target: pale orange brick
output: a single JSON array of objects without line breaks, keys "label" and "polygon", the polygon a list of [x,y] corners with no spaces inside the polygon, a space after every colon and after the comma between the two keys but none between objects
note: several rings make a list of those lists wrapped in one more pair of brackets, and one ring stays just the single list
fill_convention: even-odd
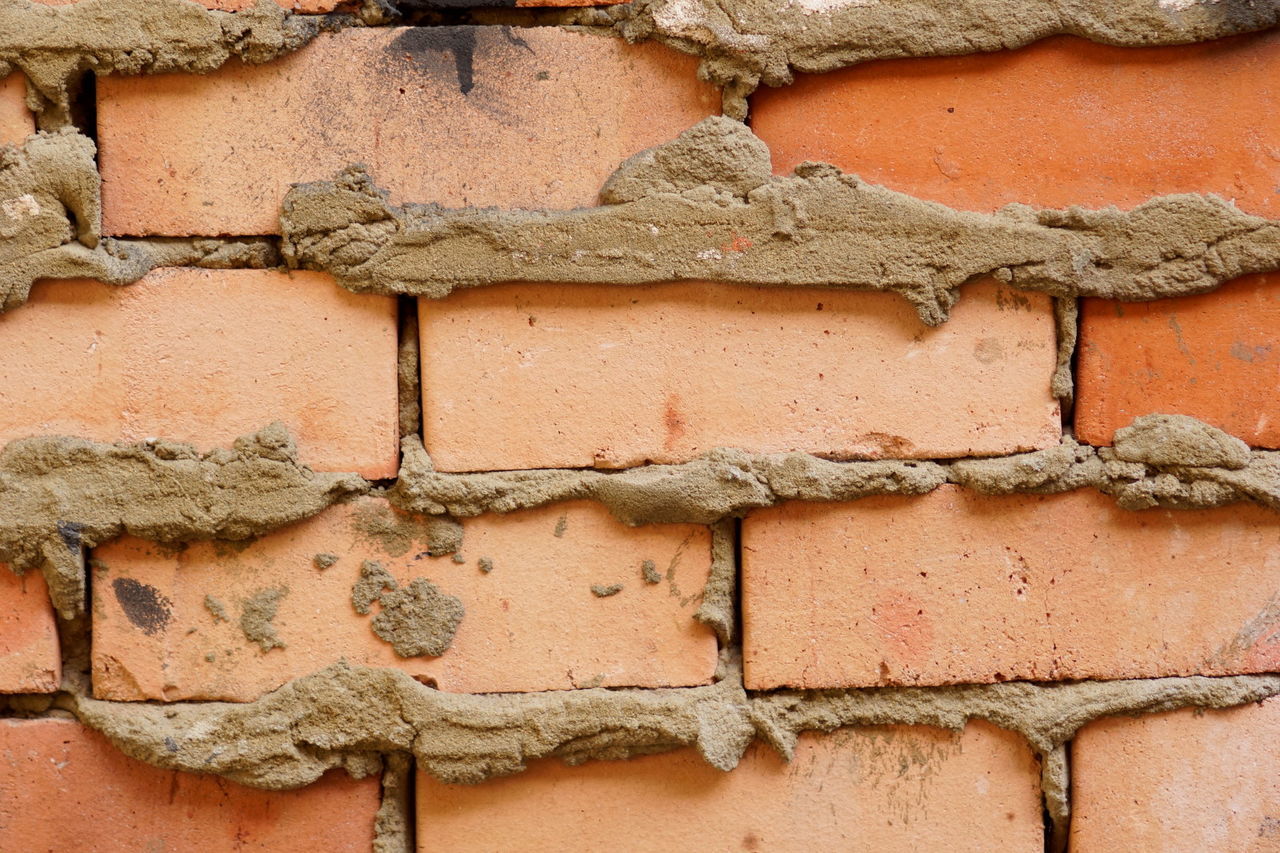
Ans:
[{"label": "pale orange brick", "polygon": [[775,168],[786,173],[804,159],[829,161],[871,182],[960,208],[989,211],[1011,202],[1057,207],[1073,205],[1134,207],[1153,195],[1208,191],[1236,200],[1243,209],[1270,217],[1280,212],[1280,123],[1276,119],[1280,90],[1274,70],[1280,62],[1280,33],[1270,32],[1186,46],[1138,49],[1100,45],[1069,37],[1051,38],[1014,51],[955,57],[874,62],[829,74],[802,76],[790,87],[760,90],[752,100],[753,129],[772,147]]},{"label": "pale orange brick", "polygon": [[1231,851],[1235,853],[1273,853],[1280,850],[1280,762],[1275,747],[1280,735],[1280,700],[1274,699],[1226,710],[1185,710],[1140,716],[1103,719],[1083,728],[1071,745],[1072,820],[1070,849],[1075,853],[1201,853],[1205,851]]},{"label": "pale orange brick", "polygon": [[665,141],[717,110],[717,91],[695,78],[695,60],[654,44],[629,45],[621,40],[552,28],[514,29],[497,26],[353,29],[321,37],[296,53],[264,66],[229,65],[214,74],[106,78],[99,82],[99,139],[104,185],[104,228],[110,234],[276,234],[280,204],[291,182],[325,179],[352,163],[364,163],[395,200],[483,206],[568,208],[593,204],[602,181],[630,154]]},{"label": "pale orange brick", "polygon": [[255,790],[215,777],[159,769],[127,757],[99,734],[70,719],[0,720],[0,849],[33,853],[91,850],[95,853],[136,853],[140,851],[207,851],[211,853],[301,853],[305,851],[368,851],[373,843],[374,817],[380,802],[380,784],[376,776],[357,781],[336,770],[304,789],[284,792]]},{"label": "pale orange brick", "polygon": [[229,446],[234,439],[279,419],[297,439],[302,461],[318,469],[352,471],[374,478],[393,476],[398,466],[395,299],[347,293],[322,274],[245,270],[159,269],[135,284],[119,288],[88,280],[38,283],[28,304],[0,315],[0,345],[9,355],[0,364],[0,443],[32,435],[65,434],[103,441],[137,441],[152,437],[189,442],[203,448]]},{"label": "pale orange brick", "polygon": [[737,769],[723,774],[690,750],[613,762],[592,762],[573,768],[548,759],[519,775],[472,786],[445,785],[421,774],[417,785],[419,853],[489,851],[503,846],[496,839],[518,839],[521,851],[601,850],[656,851],[859,851],[889,853],[935,849],[958,851],[1042,851],[1043,843],[1038,763],[1025,742],[1014,734],[975,720],[961,732],[906,726],[841,729],[829,735],[802,734],[791,764],[763,745],[752,746]]},{"label": "pale orange brick", "polygon": [[1118,509],[1109,498],[1088,488],[1058,496],[983,496],[951,485],[921,497],[876,497],[845,504],[794,503],[754,513],[743,522],[743,610],[747,685],[754,689],[793,686],[811,688],[1102,678],[1265,672],[1280,667],[1280,517],[1272,511],[1248,504],[1204,511]]},{"label": "pale orange brick", "polygon": [[55,619],[43,577],[38,572],[29,572],[20,577],[13,573],[8,565],[0,563],[0,646],[0,693],[48,693],[58,690],[61,677],[60,649]]},{"label": "pale orange brick", "polygon": [[1076,433],[1083,440],[1096,445],[1111,445],[1116,429],[1127,426],[1137,416],[1154,413],[1187,414],[1225,430],[1255,446],[1280,448],[1280,275],[1251,275],[1232,281],[1213,293],[1137,304],[1092,299],[1083,301],[1077,388]]},{"label": "pale orange brick", "polygon": [[[679,686],[709,683],[716,667],[717,643],[709,628],[693,620],[711,566],[708,528],[689,525],[623,526],[598,503],[574,502],[500,516],[487,515],[463,521],[462,561],[428,554],[424,528],[410,526],[402,536],[369,535],[370,524],[407,520],[378,498],[365,498],[271,534],[244,548],[198,542],[177,553],[128,537],[94,550],[94,692],[99,698],[250,700],[290,680],[344,659],[355,665],[395,667],[450,692],[536,691],[591,686]],[[356,613],[351,594],[366,559],[380,562],[404,587],[420,576],[461,601],[466,610],[450,647],[442,656],[401,658],[371,630],[371,616]],[[274,626],[281,647],[265,650],[248,639],[240,624],[247,600],[281,589]],[[643,561],[652,559],[664,577],[660,585],[642,582]],[[591,588],[622,584],[622,591],[601,599]],[[337,562],[322,571],[315,560],[320,553],[337,556]],[[205,602],[215,598],[226,615],[222,621]]]},{"label": "pale orange brick", "polygon": [[422,359],[424,437],[436,467],[448,471],[569,466],[615,467],[687,460],[721,445],[761,452],[804,451],[835,457],[947,457],[1000,454],[1057,444],[1061,434],[1058,407],[1048,388],[1055,363],[1055,336],[1050,303],[1042,294],[1024,295],[987,282],[967,287],[947,324],[926,328],[906,301],[894,294],[805,289],[756,289],[696,283],[619,288],[601,285],[510,285],[458,292],[441,301],[420,303],[422,351],[442,355]]},{"label": "pale orange brick", "polygon": [[35,131],[34,116],[27,108],[25,100],[26,95],[25,78],[20,73],[14,73],[0,79],[0,144],[17,144]]}]

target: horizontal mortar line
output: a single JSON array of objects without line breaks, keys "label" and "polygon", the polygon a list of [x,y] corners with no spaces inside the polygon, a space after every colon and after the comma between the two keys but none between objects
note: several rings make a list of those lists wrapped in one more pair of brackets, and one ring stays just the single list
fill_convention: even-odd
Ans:
[{"label": "horizontal mortar line", "polygon": [[[945,323],[964,285],[988,276],[1016,288],[1061,298],[1096,297],[1136,302],[1206,292],[1242,275],[1280,270],[1280,222],[1243,213],[1217,196],[1189,194],[1158,196],[1132,209],[1038,209],[1014,204],[992,214],[958,210],[868,183],[826,164],[803,164],[791,176],[773,176],[767,147],[746,126],[730,119],[713,116],[660,146],[626,160],[601,189],[599,206],[569,210],[450,209],[428,204],[391,205],[363,167],[350,167],[331,180],[294,185],[282,203],[280,240],[246,248],[257,263],[325,271],[350,291],[440,298],[459,288],[518,283],[647,284],[696,281],[772,287],[808,287],[895,292],[908,300],[926,325]],[[27,191],[45,211],[79,208],[80,241],[50,246],[37,240],[25,254],[0,266],[0,300],[7,309],[25,302],[34,281],[44,278],[96,278],[117,285],[135,281],[157,266],[223,262],[230,249],[199,237],[128,241],[98,237],[99,185],[92,141],[72,131],[29,137],[17,154],[30,176]],[[67,201],[61,191],[71,175],[78,175],[88,197]]]},{"label": "horizontal mortar line", "polygon": [[559,757],[573,764],[592,758],[616,758],[693,746],[713,767],[732,771],[749,745],[758,738],[789,759],[801,732],[860,726],[925,725],[959,730],[971,719],[982,719],[1023,736],[1042,757],[1068,741],[1081,726],[1103,717],[1192,708],[1229,708],[1280,694],[1280,675],[1195,676],[1053,683],[1007,682],[993,684],[748,692],[742,686],[740,669],[731,661],[725,678],[709,686],[681,688],[593,688],[535,693],[443,694],[396,670],[356,667],[341,662],[293,680],[256,700],[244,703],[212,702],[141,703],[98,700],[67,690],[53,696],[52,708],[73,713],[82,723],[98,730],[129,755],[167,769],[214,773],[247,785],[280,789],[304,786],[332,767],[367,768],[370,753],[413,752],[420,768],[447,782],[475,782],[520,771],[537,758]]}]

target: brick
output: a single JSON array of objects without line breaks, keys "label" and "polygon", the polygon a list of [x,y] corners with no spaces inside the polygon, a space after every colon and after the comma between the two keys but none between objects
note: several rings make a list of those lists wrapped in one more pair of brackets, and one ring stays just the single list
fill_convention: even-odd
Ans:
[{"label": "brick", "polygon": [[357,781],[336,770],[298,791],[266,791],[250,789],[215,777],[159,769],[125,756],[100,735],[71,719],[0,720],[0,848],[7,850],[62,851],[91,849],[97,853],[196,850],[224,853],[247,851],[286,853],[314,850],[320,837],[325,851],[368,851],[372,845],[374,817],[381,796],[377,776]]},{"label": "brick", "polygon": [[1226,710],[1189,710],[1101,720],[1083,728],[1071,745],[1072,779],[1071,850],[1079,853],[1122,850],[1135,852],[1192,853],[1211,850],[1257,853],[1280,851],[1280,764],[1274,747],[1280,735],[1280,700],[1273,700]]},{"label": "brick", "polygon": [[1036,851],[1044,849],[1038,765],[1024,740],[984,722],[972,722],[960,733],[925,727],[875,727],[839,730],[831,735],[802,734],[790,765],[764,746],[751,747],[737,769],[727,774],[712,768],[690,750],[613,762],[592,762],[573,768],[548,759],[519,775],[474,786],[445,785],[421,774],[417,783],[419,852],[492,850],[495,838],[519,838],[521,850],[612,849],[682,851],[728,850],[765,851],[855,850],[890,853],[930,849]]},{"label": "brick", "polygon": [[0,144],[16,144],[35,131],[34,117],[27,108],[25,100],[26,93],[25,78],[20,73],[14,73],[0,79]]},{"label": "brick", "polygon": [[1209,294],[1135,304],[1093,299],[1083,302],[1077,388],[1078,398],[1075,421],[1077,436],[1091,444],[1111,445],[1115,430],[1128,425],[1134,417],[1151,413],[1176,413],[1197,417],[1260,447],[1280,448],[1280,275],[1256,275],[1238,279]]},{"label": "brick", "polygon": [[0,563],[0,640],[0,693],[49,693],[58,690],[61,677],[60,651],[56,623],[44,580],[39,573],[29,572],[20,577],[11,571],[8,565]]},{"label": "brick", "polygon": [[[246,702],[290,680],[344,659],[355,665],[395,667],[450,692],[501,692],[564,689],[587,686],[677,686],[709,683],[716,667],[717,643],[709,628],[693,620],[710,567],[709,531],[689,524],[626,528],[597,503],[574,502],[500,516],[488,515],[463,521],[462,562],[427,555],[425,528],[395,513],[379,498],[331,508],[315,518],[268,535],[241,550],[226,544],[195,543],[176,553],[136,539],[124,538],[95,550],[93,676],[95,696],[113,699],[223,699]],[[365,560],[380,561],[402,586],[421,576],[460,600],[466,610],[449,649],[440,657],[402,658],[372,632],[370,616],[355,613],[351,594]],[[265,650],[248,639],[240,624],[246,602],[266,590],[284,590],[273,624],[282,647]],[[651,558],[665,577],[658,586],[641,582],[641,566]],[[401,524],[397,535],[369,535],[371,525]],[[622,583],[620,593],[599,599],[591,588]],[[337,562],[323,571],[316,566],[317,554],[338,556]],[[221,622],[205,603],[210,595],[226,610]]]},{"label": "brick", "polygon": [[844,504],[795,503],[753,513],[743,523],[743,605],[746,681],[752,690],[788,686],[815,688],[1099,678],[1107,679],[1274,671],[1280,663],[1280,572],[1280,516],[1254,504],[1202,511],[1123,511],[1091,488],[1055,496],[983,496],[949,485],[921,497],[877,497]]},{"label": "brick", "polygon": [[752,101],[753,128],[772,148],[775,167],[785,173],[805,159],[831,161],[871,182],[960,208],[989,211],[1011,202],[1058,207],[1073,205],[1133,207],[1155,194],[1210,191],[1236,200],[1243,210],[1274,217],[1280,210],[1276,192],[1280,170],[1280,127],[1270,119],[1280,102],[1280,86],[1273,73],[1280,58],[1280,34],[1264,33],[1187,46],[1137,49],[1099,45],[1069,37],[1051,38],[1015,51],[957,57],[874,62],[819,76],[802,76],[788,88],[761,90]]},{"label": "brick", "polygon": [[246,270],[159,269],[135,284],[119,288],[88,280],[37,283],[30,303],[0,316],[0,344],[10,355],[0,362],[0,443],[31,435],[66,434],[102,441],[137,441],[151,437],[190,442],[202,448],[230,445],[233,439],[280,419],[298,440],[302,461],[318,469],[356,471],[368,477],[392,477],[398,465],[395,299],[351,294],[321,274]]},{"label": "brick", "polygon": [[437,202],[450,207],[481,206],[569,208],[594,204],[599,185],[626,156],[669,139],[719,108],[716,90],[695,78],[696,60],[653,44],[638,45],[560,29],[456,28],[358,28],[322,36],[293,55],[263,66],[228,65],[214,74],[103,78],[99,85],[99,139],[103,177],[104,227],[109,234],[277,234],[280,203],[290,183],[327,178],[352,163],[364,163],[396,201]]},{"label": "brick", "polygon": [[451,471],[570,466],[623,467],[647,462],[682,462],[721,445],[760,452],[801,450],[835,457],[944,457],[999,454],[1057,444],[1062,434],[1057,405],[1048,388],[1055,361],[1055,336],[1049,299],[985,283],[968,286],[948,323],[935,329],[923,326],[907,302],[894,294],[804,289],[756,289],[696,283],[621,288],[589,285],[513,285],[463,291],[419,307],[423,352],[449,353],[447,358],[423,359],[424,440],[438,469]]}]

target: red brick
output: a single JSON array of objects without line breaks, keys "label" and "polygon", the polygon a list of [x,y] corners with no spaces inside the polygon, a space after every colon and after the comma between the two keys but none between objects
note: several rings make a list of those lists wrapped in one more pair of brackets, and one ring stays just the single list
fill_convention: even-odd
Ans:
[{"label": "red brick", "polygon": [[1226,430],[1253,445],[1270,448],[1280,447],[1280,275],[1260,275],[1240,278],[1209,294],[1137,304],[1085,299],[1083,306],[1077,390],[1076,429],[1078,437],[1092,444],[1109,445],[1116,429],[1127,426],[1136,416],[1153,413],[1175,413],[1193,416]]},{"label": "red brick", "polygon": [[103,441],[136,441],[151,437],[190,442],[200,447],[229,446],[234,438],[282,420],[298,440],[302,460],[321,470],[353,470],[370,477],[393,477],[397,467],[396,305],[393,298],[350,294],[321,274],[244,270],[173,269],[156,270],[137,284],[117,288],[89,280],[37,283],[30,303],[0,316],[0,343],[9,354],[0,364],[0,443],[31,435],[68,434]]},{"label": "red brick", "polygon": [[16,144],[35,131],[34,117],[31,112],[27,109],[25,99],[26,94],[25,79],[21,74],[15,73],[0,79],[0,144]]},{"label": "red brick", "polygon": [[1280,99],[1275,70],[1280,60],[1280,34],[1272,32],[1180,47],[1138,49],[1098,45],[1070,37],[1048,39],[1015,51],[947,58],[881,61],[819,76],[801,76],[793,86],[759,91],[753,102],[753,128],[772,148],[776,169],[786,172],[805,159],[831,161],[871,182],[963,209],[992,210],[1012,201],[1054,207],[1073,205],[1132,207],[1155,195],[1182,192],[1213,192],[1236,200],[1243,209],[1270,217],[1280,212],[1280,125],[1274,119]]},{"label": "red brick", "polygon": [[1055,335],[1049,300],[984,283],[967,287],[949,322],[935,329],[922,325],[908,303],[895,294],[803,289],[752,289],[724,285],[676,284],[624,288],[582,285],[510,285],[458,292],[441,301],[419,304],[423,352],[449,354],[423,360],[424,435],[427,447],[441,471],[563,466],[622,467],[646,462],[682,462],[721,445],[762,452],[800,450],[838,457],[943,457],[998,454],[1057,444],[1061,434],[1058,408],[1048,389],[1055,362]]},{"label": "red brick", "polygon": [[276,234],[280,204],[291,182],[328,178],[351,163],[364,162],[395,200],[438,202],[447,206],[570,207],[592,205],[602,182],[626,156],[669,139],[718,108],[714,88],[695,79],[695,60],[654,44],[628,45],[621,40],[551,28],[519,29],[487,27],[464,31],[476,37],[473,50],[455,28],[350,29],[320,38],[294,54],[264,66],[229,65],[214,74],[103,78],[99,85],[99,138],[104,186],[104,229],[110,234]]},{"label": "red brick", "polygon": [[257,791],[214,777],[159,769],[127,757],[97,733],[70,719],[0,720],[0,850],[45,851],[92,850],[96,853],[134,853],[138,851],[181,851],[290,853],[316,850],[321,838],[324,851],[368,851],[372,845],[374,816],[381,798],[377,776],[357,781],[336,770],[304,789],[290,792]]},{"label": "red brick", "polygon": [[[716,667],[717,643],[709,628],[693,620],[710,567],[709,530],[688,524],[626,528],[597,503],[575,502],[501,516],[487,515],[464,521],[463,562],[427,555],[425,539],[369,537],[368,520],[394,518],[383,500],[369,498],[335,507],[310,520],[270,534],[243,549],[198,542],[177,553],[128,537],[97,549],[94,582],[94,694],[103,699],[252,699],[288,681],[343,659],[355,665],[395,667],[450,692],[537,691],[589,686],[679,686],[709,683]],[[421,576],[462,601],[466,610],[450,648],[440,657],[401,658],[371,630],[370,616],[355,613],[351,591],[365,560],[380,561],[402,586]],[[244,603],[260,591],[286,589],[273,624],[284,647],[265,650],[247,639],[239,624]],[[148,586],[158,606],[132,622],[114,588],[124,579]],[[650,558],[666,577],[658,586],[641,582],[641,565]],[[204,603],[208,595],[223,603],[229,621],[219,621]],[[315,563],[316,554],[333,554],[339,561],[322,572]],[[591,587],[618,584],[623,591],[600,599]],[[481,571],[480,559],[487,559],[493,570]]]},{"label": "red brick", "polygon": [[29,572],[20,577],[13,573],[7,564],[0,563],[0,600],[4,600],[0,612],[0,693],[48,693],[58,690],[61,677],[60,651],[55,619],[44,580],[39,573]]},{"label": "red brick", "polygon": [[921,498],[877,497],[844,504],[795,503],[754,513],[743,522],[743,608],[747,686],[755,690],[784,686],[815,688],[893,684],[929,684],[1268,672],[1280,667],[1278,600],[1280,584],[1280,516],[1252,504],[1205,511],[1121,510],[1107,497],[1088,489],[1060,495],[988,497],[947,485]]},{"label": "red brick", "polygon": [[1280,735],[1280,700],[1273,700],[1226,710],[1190,710],[1101,720],[1083,728],[1071,745],[1072,799],[1071,850],[1077,853],[1124,850],[1136,853],[1200,853],[1208,850],[1259,853],[1280,851],[1280,764],[1275,747]]},{"label": "red brick", "polygon": [[962,851],[1042,851],[1043,845],[1038,764],[1023,739],[983,722],[972,722],[960,733],[925,727],[880,727],[840,730],[830,735],[802,735],[790,765],[761,744],[750,749],[737,769],[727,774],[714,769],[689,750],[616,762],[591,762],[575,768],[544,760],[520,775],[473,786],[445,785],[420,774],[418,785],[418,850],[422,853],[493,850],[495,839],[519,839],[522,851],[596,850],[663,851],[746,850],[778,851],[851,850],[889,853],[935,849]]}]

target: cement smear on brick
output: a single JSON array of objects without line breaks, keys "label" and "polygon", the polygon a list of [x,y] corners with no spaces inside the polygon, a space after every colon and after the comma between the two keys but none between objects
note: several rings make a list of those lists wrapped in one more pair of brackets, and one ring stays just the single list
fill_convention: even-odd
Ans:
[{"label": "cement smear on brick", "polygon": [[327,271],[352,291],[440,298],[456,289],[508,282],[549,282],[634,284],[695,280],[774,286],[812,286],[897,292],[909,300],[927,325],[944,323],[962,285],[988,275],[1013,286],[1067,298],[1090,296],[1132,301],[1206,292],[1237,276],[1280,268],[1280,224],[1244,213],[1219,197],[1186,194],[1157,197],[1132,210],[1045,209],[1012,204],[993,214],[960,211],[866,183],[827,164],[801,164],[790,177],[772,177],[758,139],[743,124],[713,116],[666,144],[631,157],[605,185],[604,206],[566,211],[447,209],[434,205],[392,206],[362,167],[350,167],[333,180],[296,185],[285,198],[281,215],[282,253],[290,266]]},{"label": "cement smear on brick", "polygon": [[276,648],[284,649],[287,645],[279,637],[274,622],[280,603],[288,593],[287,587],[262,588],[242,602],[239,624],[243,634],[249,642],[257,644],[264,654]]},{"label": "cement smear on brick", "polygon": [[357,613],[369,615],[375,602],[381,608],[371,621],[371,628],[378,637],[391,645],[399,657],[440,656],[449,648],[466,611],[461,600],[442,591],[427,579],[419,577],[412,580],[407,588],[401,588],[396,580],[380,562],[367,560],[362,564],[360,576],[352,590],[352,604]]},{"label": "cement smear on brick", "polygon": [[0,559],[19,571],[43,569],[55,606],[66,619],[83,612],[85,587],[82,551],[126,533],[169,545],[208,539],[244,540],[313,515],[338,500],[367,491],[366,481],[353,474],[315,473],[298,462],[294,443],[283,426],[277,423],[236,441],[232,449],[218,449],[202,454],[190,445],[162,441],[133,444],[102,444],[66,437],[43,437],[15,440],[0,450]]},{"label": "cement smear on brick", "polygon": [[108,702],[64,693],[57,703],[105,735],[128,755],[168,769],[219,774],[240,783],[278,790],[306,785],[332,767],[346,767],[360,775],[378,770],[377,753],[413,752],[420,768],[447,782],[475,782],[519,772],[537,758],[558,757],[571,764],[693,747],[717,769],[732,770],[753,738],[760,737],[790,758],[800,731],[830,731],[843,726],[898,724],[960,728],[976,717],[1024,735],[1041,755],[1051,753],[1085,724],[1102,716],[1145,713],[1187,707],[1223,708],[1263,699],[1280,692],[1280,676],[1197,677],[1053,684],[1011,683],[973,686],[747,694],[734,667],[714,686],[676,689],[588,689],[541,693],[480,695],[446,694],[424,686],[399,671],[358,668],[340,663],[294,681],[251,703],[173,703],[162,705]]},{"label": "cement smear on brick", "polygon": [[610,29],[630,41],[650,39],[701,58],[700,75],[725,88],[725,113],[738,118],[746,114],[746,96],[761,84],[779,86],[791,83],[795,72],[824,72],[876,59],[972,54],[1017,48],[1055,34],[1071,34],[1104,44],[1141,46],[1191,43],[1274,27],[1280,19],[1280,5],[1273,0],[1190,0],[1175,7],[1157,0],[761,0],[634,0],[630,5],[581,14],[579,21]]},{"label": "cement smear on brick", "polygon": [[236,13],[212,11],[190,0],[79,0],[72,5],[49,6],[24,0],[0,0],[0,78],[17,69],[26,75],[38,106],[65,116],[81,75],[86,72],[98,74],[146,74],[170,72],[209,73],[234,57],[251,64],[266,63],[307,43],[326,26],[336,23],[332,18],[292,15],[273,2],[261,2],[251,9]]},{"label": "cement smear on brick", "polygon": [[[195,266],[213,268],[266,268],[282,264],[275,242],[268,238],[226,239],[177,238],[140,240],[120,240],[101,237],[100,178],[95,165],[96,146],[89,138],[69,129],[29,136],[21,146],[0,146],[0,311],[16,308],[27,300],[32,286],[37,279],[93,278],[115,286],[132,283],[157,266]],[[98,1],[84,0],[71,9]]]}]

